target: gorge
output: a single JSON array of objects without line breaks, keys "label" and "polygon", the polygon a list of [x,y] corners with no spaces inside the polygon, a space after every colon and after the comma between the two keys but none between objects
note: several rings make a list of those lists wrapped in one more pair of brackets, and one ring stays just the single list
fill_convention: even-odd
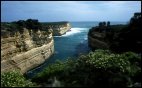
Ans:
[{"label": "gorge", "polygon": [[[17,69],[21,71],[20,72],[24,74],[25,73],[29,70],[30,70],[36,67],[45,62],[54,52],[54,44],[53,33],[56,35],[60,35],[60,36],[70,29],[70,27],[69,23],[62,23],[62,25],[58,25],[60,30],[56,29],[54,23],[53,23],[49,25],[48,23],[48,26],[51,26],[51,28],[47,27],[47,25],[45,26],[42,25],[39,29],[40,24],[38,24],[39,26],[37,26],[37,25],[38,21],[36,20],[29,19],[26,21],[21,21],[23,20],[17,21],[16,25],[15,23],[1,23],[2,27],[1,28],[1,66],[1,72],[4,72]],[[28,22],[32,22],[32,26],[27,26]],[[60,23],[61,22],[57,23],[60,24]],[[57,30],[59,31],[54,31]],[[38,28],[35,28],[36,27]]]},{"label": "gorge", "polygon": [[142,21],[141,16],[141,1],[10,1],[2,1],[1,2],[1,87],[21,87],[39,87],[82,87],[107,88],[128,88],[141,88],[141,67],[142,45],[142,29],[141,25]]}]

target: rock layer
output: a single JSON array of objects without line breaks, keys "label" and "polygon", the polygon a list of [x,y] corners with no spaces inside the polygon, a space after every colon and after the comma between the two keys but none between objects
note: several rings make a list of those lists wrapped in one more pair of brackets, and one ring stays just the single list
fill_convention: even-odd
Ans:
[{"label": "rock layer", "polygon": [[42,63],[51,56],[54,52],[54,42],[53,38],[52,33],[46,32],[48,31],[43,31],[39,30],[35,32],[35,31],[24,28],[23,33],[17,32],[16,31],[15,35],[6,37],[7,38],[3,37],[1,39],[1,72],[9,71],[10,70],[18,69],[22,72],[20,73],[24,73],[33,68],[34,68]]},{"label": "rock layer", "polygon": [[105,39],[106,36],[105,33],[93,32],[90,34],[88,34],[88,42],[89,48],[90,46],[93,50],[98,49],[109,49],[109,46]]},{"label": "rock layer", "polygon": [[51,23],[47,23],[46,25],[53,30],[53,36],[60,36],[64,34],[71,29],[71,26],[69,22],[53,22]]}]

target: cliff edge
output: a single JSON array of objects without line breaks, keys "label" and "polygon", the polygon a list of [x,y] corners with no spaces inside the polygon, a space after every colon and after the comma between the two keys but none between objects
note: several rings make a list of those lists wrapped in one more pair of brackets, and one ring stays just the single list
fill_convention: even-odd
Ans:
[{"label": "cliff edge", "polygon": [[53,36],[60,36],[64,34],[71,29],[71,26],[69,22],[52,22],[48,23],[44,23],[44,25],[45,25],[51,29],[53,30]]},{"label": "cliff edge", "polygon": [[93,27],[89,30],[88,35],[88,44],[93,50],[98,48],[101,49],[109,49],[115,52],[122,52],[131,51],[139,53],[141,53],[142,43],[141,39],[142,35],[141,36],[142,31],[141,29],[141,25],[140,23],[142,22],[141,17],[141,13],[137,12],[139,13],[134,13],[134,16],[131,18],[129,23],[124,25],[120,24],[116,25],[110,25],[110,22],[101,22],[100,21],[99,26]]},{"label": "cliff edge", "polygon": [[37,66],[41,64],[47,59],[54,53],[54,42],[52,34],[52,32],[48,30],[39,30],[35,31],[32,29],[22,28],[23,32],[19,31],[12,32],[8,30],[9,29],[5,27],[1,24],[2,28],[1,26],[1,72],[3,72],[11,70],[18,69],[22,72],[20,73],[25,73],[29,70],[36,67]]}]

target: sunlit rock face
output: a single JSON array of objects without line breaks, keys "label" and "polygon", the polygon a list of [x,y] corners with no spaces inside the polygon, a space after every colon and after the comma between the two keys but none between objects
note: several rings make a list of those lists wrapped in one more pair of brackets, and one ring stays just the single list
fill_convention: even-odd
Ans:
[{"label": "sunlit rock face", "polygon": [[10,70],[18,69],[22,72],[20,73],[24,73],[31,69],[36,67],[37,66],[41,64],[47,59],[54,53],[54,42],[52,34],[52,32],[46,31],[40,31],[42,30],[35,31],[24,28],[23,27],[23,32],[19,32],[19,31],[12,33],[2,30],[3,35],[4,33],[8,35],[5,35],[1,36],[1,72],[9,71]]},{"label": "sunlit rock face", "polygon": [[71,26],[69,22],[55,22],[47,24],[53,31],[53,36],[60,36],[64,34],[71,29]]}]

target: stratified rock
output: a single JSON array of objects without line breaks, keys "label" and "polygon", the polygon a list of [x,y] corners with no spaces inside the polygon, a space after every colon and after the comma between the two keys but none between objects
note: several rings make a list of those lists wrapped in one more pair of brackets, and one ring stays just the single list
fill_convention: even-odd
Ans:
[{"label": "stratified rock", "polygon": [[54,42],[52,34],[52,32],[49,33],[48,31],[40,31],[42,30],[35,31],[29,30],[25,28],[23,28],[23,33],[18,32],[20,31],[15,32],[15,35],[11,36],[2,37],[1,40],[1,72],[3,72],[15,69],[18,69],[22,72],[20,73],[24,73],[31,69],[36,67],[37,66],[41,64],[47,59],[54,53]]},{"label": "stratified rock", "polygon": [[53,23],[48,23],[46,24],[49,28],[53,30],[53,36],[60,36],[64,34],[71,29],[71,26],[69,22],[51,22]]}]

